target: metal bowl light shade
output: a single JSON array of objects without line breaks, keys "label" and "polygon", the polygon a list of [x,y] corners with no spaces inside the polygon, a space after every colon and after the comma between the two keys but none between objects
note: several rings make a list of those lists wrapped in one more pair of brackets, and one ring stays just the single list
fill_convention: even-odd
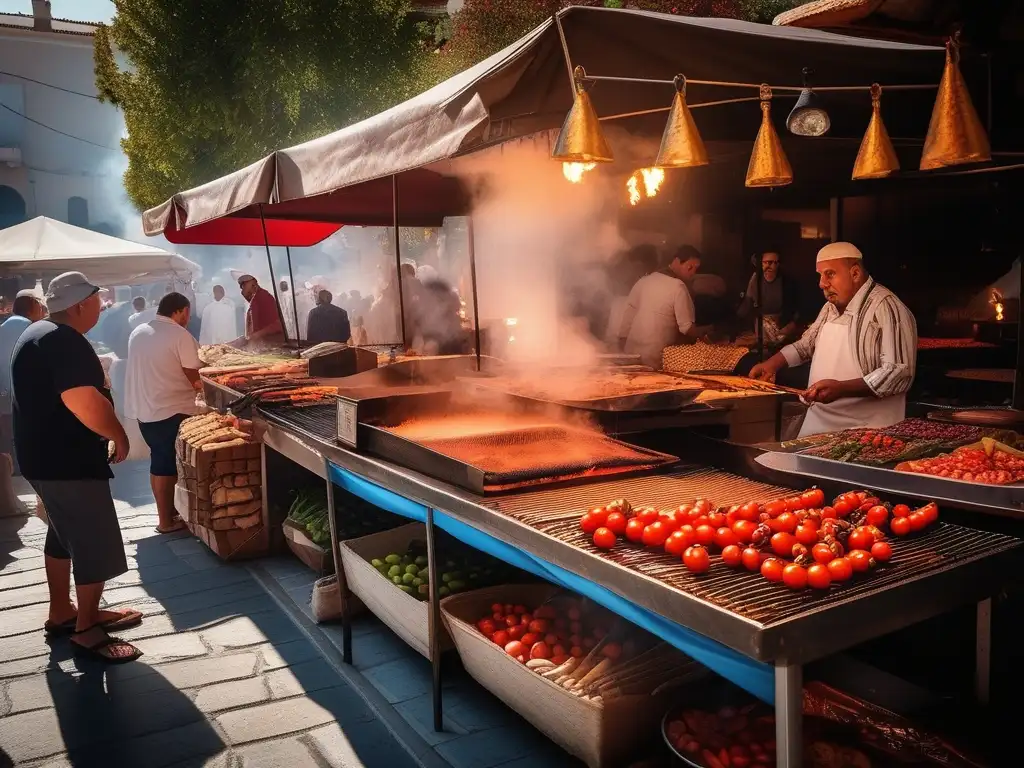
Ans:
[{"label": "metal bowl light shade", "polygon": [[787,118],[786,125],[789,132],[795,135],[815,137],[824,135],[830,129],[830,119],[820,97],[809,87],[804,87],[797,101]]},{"label": "metal bowl light shade", "polygon": [[597,162],[612,162],[614,158],[601,129],[600,122],[592,103],[584,87],[585,73],[582,67],[577,66],[574,71],[575,97],[571,108],[556,139],[552,154],[553,159],[564,162],[588,163]]}]

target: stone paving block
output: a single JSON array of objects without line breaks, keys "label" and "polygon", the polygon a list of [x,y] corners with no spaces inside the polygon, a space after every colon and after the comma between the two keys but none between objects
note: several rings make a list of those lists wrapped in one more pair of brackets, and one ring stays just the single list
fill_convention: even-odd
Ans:
[{"label": "stone paving block", "polygon": [[335,722],[360,728],[375,716],[353,690],[345,685],[313,693],[310,697],[296,697],[223,714],[215,720],[232,744],[244,744],[255,740],[276,737],[307,730],[331,722]]},{"label": "stone paving block", "polygon": [[44,603],[5,610],[2,615],[3,619],[0,623],[0,637],[8,637],[28,632],[37,632],[41,635],[41,630],[48,614],[48,605]]},{"label": "stone paving block", "polygon": [[409,657],[373,667],[364,672],[365,677],[380,691],[389,702],[393,704],[431,693],[432,689],[432,681],[430,663],[414,652]]},{"label": "stone paving block", "polygon": [[0,744],[10,759],[15,764],[62,753],[65,749],[57,714],[52,708],[18,715],[11,715],[0,719]]},{"label": "stone paving block", "polygon": [[30,550],[36,552],[36,557],[28,557],[12,560],[3,566],[2,573],[5,575],[24,572],[44,568],[42,550]]},{"label": "stone paving block", "polygon": [[206,713],[214,712],[261,703],[270,699],[270,693],[263,677],[253,677],[207,686],[200,689],[195,698],[195,704],[198,709]]},{"label": "stone paving block", "polygon": [[203,571],[221,568],[225,565],[224,561],[207,549],[207,552],[184,556],[180,559],[193,571]]},{"label": "stone paving block", "polygon": [[148,664],[154,664],[168,661],[192,658],[206,655],[207,650],[198,633],[187,632],[144,639],[133,643],[145,653],[145,659]]},{"label": "stone paving block", "polygon": [[296,575],[309,573],[308,567],[290,555],[288,556],[282,556],[260,560],[259,566],[279,582],[283,578]]},{"label": "stone paving block", "polygon": [[[76,766],[119,766],[143,768],[163,768],[167,766],[222,766],[226,765],[225,746],[221,738],[208,722],[204,720],[181,726],[171,727],[136,737],[75,750],[69,754]],[[117,756],[116,760],[111,759],[112,754]]]},{"label": "stone paving block", "polygon": [[320,657],[320,652],[313,644],[305,639],[274,645],[269,645],[261,649],[260,653],[263,663],[262,668],[264,672],[285,667],[312,659]]},{"label": "stone paving block", "polygon": [[127,665],[112,668],[107,674],[108,681],[129,687],[136,692],[144,692],[168,684],[179,689],[187,689],[230,680],[236,680],[252,676],[256,671],[257,656],[253,653],[238,653],[224,656],[203,658],[157,665],[150,668],[151,674],[145,674],[146,664]]},{"label": "stone paving block", "polygon": [[418,762],[398,743],[384,725],[377,720],[357,727],[347,727],[343,724],[334,723],[312,731],[309,735],[319,753],[332,768],[353,768],[357,766],[397,768],[416,768]]},{"label": "stone paving block", "polygon": [[5,590],[38,584],[46,584],[45,568],[37,568],[39,569],[26,570],[8,573],[6,569],[0,569],[0,590]]},{"label": "stone paving block", "polygon": [[107,591],[120,586],[133,586],[143,583],[150,584],[184,575],[192,571],[184,562],[173,562],[164,563],[146,566],[143,571],[136,567],[108,582]]},{"label": "stone paving block", "polygon": [[[0,651],[6,661],[12,661],[44,655],[48,657],[52,648],[47,644],[44,634],[40,631],[31,631],[19,635],[5,638],[0,643]],[[6,615],[0,617],[0,625],[7,620]]]},{"label": "stone paving block", "polygon": [[522,725],[523,721],[521,717],[489,692],[470,678],[453,688],[444,692],[445,716],[467,732]]},{"label": "stone paving block", "polygon": [[172,552],[180,557],[190,555],[201,554],[210,550],[200,541],[193,537],[189,536],[186,538],[182,538],[170,541],[167,546]]},{"label": "stone paving block", "polygon": [[301,572],[275,578],[282,588],[289,591],[297,587],[307,587],[311,588],[313,583],[320,577],[307,568]]},{"label": "stone paving block", "polygon": [[[203,631],[204,640],[213,646],[228,648],[243,647],[268,642],[276,644],[302,639],[302,633],[286,615],[276,610],[250,615],[237,617],[215,627]],[[266,596],[265,601],[271,605],[270,598]]]},{"label": "stone paving block", "polygon": [[428,693],[421,696],[396,704],[394,708],[403,718],[429,745],[433,746],[467,734],[466,730],[450,719],[447,715],[448,700],[446,695],[444,701],[443,716],[443,723],[444,731],[440,732],[435,731],[433,725],[433,707],[432,694]]},{"label": "stone paving block", "polygon": [[[353,664],[359,670],[365,673],[371,668],[401,659],[410,658],[410,647],[388,628],[381,624],[376,630],[360,636],[358,641],[353,638]],[[341,646],[341,626],[331,626],[329,635],[339,649]],[[413,655],[419,656],[413,651]]]},{"label": "stone paving block", "polygon": [[8,609],[43,603],[48,603],[49,595],[47,585],[45,583],[9,589],[0,591],[0,611]]},{"label": "stone paving block", "polygon": [[322,659],[318,658],[267,673],[266,678],[272,697],[278,699],[307,694],[315,691],[337,686],[342,684],[342,680],[337,671]]},{"label": "stone paving block", "polygon": [[242,768],[303,768],[317,765],[316,761],[306,744],[297,737],[291,737],[278,741],[264,742],[251,745],[236,752]]},{"label": "stone paving block", "polygon": [[435,749],[454,768],[492,768],[511,761],[529,756],[542,748],[542,737],[535,731],[520,726],[490,729],[478,732],[439,744]]},{"label": "stone paving block", "polygon": [[50,665],[49,656],[37,656],[30,658],[26,658],[8,662],[0,663],[0,679],[14,678],[44,671]]}]

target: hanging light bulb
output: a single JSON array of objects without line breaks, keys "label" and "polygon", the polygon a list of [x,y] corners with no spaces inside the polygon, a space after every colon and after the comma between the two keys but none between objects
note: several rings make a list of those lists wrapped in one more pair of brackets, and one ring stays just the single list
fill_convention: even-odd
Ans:
[{"label": "hanging light bulb", "polygon": [[771,187],[789,185],[793,179],[792,169],[782,147],[777,133],[771,121],[770,113],[771,89],[767,84],[761,84],[760,89],[762,120],[761,125],[755,141],[746,176],[745,186],[750,187]]},{"label": "hanging light bulb", "polygon": [[681,73],[672,80],[676,90],[665,127],[659,152],[655,164],[655,168],[680,168],[707,165],[708,159],[706,150],[686,102],[686,78]]},{"label": "hanging light bulb", "polygon": [[598,118],[585,88],[586,74],[582,66],[577,66],[573,72],[575,93],[573,105],[569,112],[557,137],[552,154],[553,159],[564,162],[577,163],[613,162],[613,155],[603,135]]},{"label": "hanging light bulb", "polygon": [[924,145],[920,167],[922,171],[960,164],[987,161],[991,159],[991,152],[988,138],[972,102],[969,91],[959,68],[959,32],[946,43],[946,59]]},{"label": "hanging light bulb", "polygon": [[857,180],[883,178],[899,170],[899,161],[881,117],[880,99],[883,88],[876,82],[871,87],[872,114],[856,158],[851,179]]},{"label": "hanging light bulb", "polygon": [[821,136],[828,132],[830,125],[830,118],[824,107],[823,101],[813,90],[810,85],[810,78],[814,71],[806,67],[802,69],[803,81],[803,87],[796,103],[787,118],[786,125],[789,132],[795,135],[812,137]]}]

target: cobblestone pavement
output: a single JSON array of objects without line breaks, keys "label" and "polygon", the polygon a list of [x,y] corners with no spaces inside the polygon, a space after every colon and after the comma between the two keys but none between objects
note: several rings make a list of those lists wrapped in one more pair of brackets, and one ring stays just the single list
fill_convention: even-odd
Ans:
[{"label": "cobblestone pavement", "polygon": [[[110,667],[73,658],[67,639],[47,643],[41,630],[48,608],[42,553],[45,525],[32,514],[0,518],[0,765],[62,766],[213,766],[227,768],[266,766],[399,767],[430,764],[436,756],[425,743],[389,726],[390,705],[372,689],[360,693],[354,671],[346,677],[318,645],[308,627],[293,619],[245,565],[226,565],[188,534],[155,534],[156,517],[145,463],[123,464],[113,484],[130,570],[107,586],[106,606],[133,606],[145,612],[144,624],[122,634],[146,653],[137,663]],[[414,757],[421,747],[430,754]]]}]

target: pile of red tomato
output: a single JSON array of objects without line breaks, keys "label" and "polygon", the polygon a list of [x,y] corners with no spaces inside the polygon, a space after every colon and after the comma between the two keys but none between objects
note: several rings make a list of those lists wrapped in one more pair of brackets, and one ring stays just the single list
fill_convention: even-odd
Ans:
[{"label": "pile of red tomato", "polygon": [[[607,625],[584,615],[579,607],[571,605],[560,610],[552,605],[540,605],[532,611],[523,605],[493,603],[490,614],[479,620],[476,625],[480,632],[493,642],[502,647],[507,654],[524,664],[535,659],[550,660],[555,666],[560,665],[571,657],[582,658],[601,640],[608,634]],[[607,643],[601,652],[606,658],[616,659],[622,654],[622,646],[617,643]]]},{"label": "pile of red tomato", "polygon": [[596,547],[607,550],[617,546],[620,537],[651,548],[662,548],[670,555],[680,557],[692,573],[705,573],[711,566],[710,548],[719,551],[722,561],[729,567],[758,571],[770,581],[782,583],[795,590],[809,586],[824,590],[834,582],[843,582],[891,558],[892,552],[887,533],[900,537],[922,530],[938,520],[938,506],[933,502],[913,511],[905,504],[890,505],[864,491],[851,491],[840,495],[828,506],[822,489],[813,488],[797,495],[764,503],[752,501],[723,510],[707,499],[699,499],[672,510],[659,510],[653,507],[633,507],[623,498],[584,513],[580,523],[581,529],[592,536]]}]

